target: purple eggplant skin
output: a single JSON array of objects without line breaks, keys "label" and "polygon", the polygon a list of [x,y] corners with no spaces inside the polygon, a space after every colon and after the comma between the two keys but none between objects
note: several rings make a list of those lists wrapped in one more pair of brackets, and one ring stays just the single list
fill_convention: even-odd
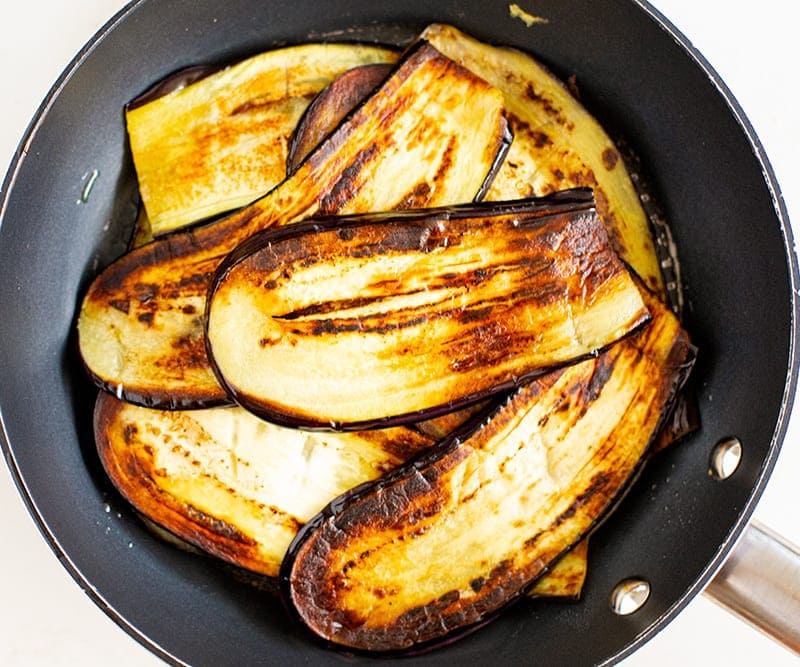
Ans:
[{"label": "purple eggplant skin", "polygon": [[355,108],[384,81],[393,69],[393,65],[382,63],[355,67],[340,75],[316,96],[302,116],[289,143],[287,159],[287,176],[291,175],[303,161],[341,122]]},{"label": "purple eggplant skin", "polygon": [[126,104],[126,110],[130,111],[184,88],[224,69],[220,66],[207,64],[199,64],[182,68],[165,77]]},{"label": "purple eggplant skin", "polygon": [[[252,237],[226,258],[212,282],[206,312],[208,356],[220,382],[239,404],[264,418],[283,425],[317,429],[358,430],[415,422],[453,411],[512,388],[556,366],[590,356],[647,321],[649,314],[631,277],[610,248],[603,226],[595,214],[591,190],[580,189],[532,199],[357,216],[314,219]],[[301,274],[308,267],[317,286],[321,269],[341,277],[332,287],[315,287],[310,301],[302,279],[296,297],[289,273]],[[274,393],[279,376],[276,353],[294,369],[303,367],[308,379],[292,371],[297,387],[279,384],[290,398],[281,402]],[[316,391],[314,406],[306,401],[305,381],[334,387],[330,395]],[[395,360],[413,358],[426,369],[422,379]],[[398,290],[414,299],[422,292],[425,303],[407,306],[392,295]],[[363,385],[351,384],[331,364],[346,365],[351,376],[365,378]],[[394,413],[388,414],[380,395],[394,395]],[[396,285],[384,300],[386,274]],[[398,263],[412,262],[413,272],[397,271]],[[397,391],[411,398],[399,402]]]},{"label": "purple eggplant skin", "polygon": [[[349,491],[331,503],[296,535],[279,572],[281,594],[290,615],[335,649],[395,656],[436,648],[483,625],[520,598],[557,559],[606,519],[631,487],[651,451],[655,438],[692,367],[697,351],[672,314],[655,301],[653,323],[595,358],[548,374],[519,389],[492,414],[480,416],[430,450],[378,480]],[[530,470],[525,463],[538,461],[539,443],[547,443],[547,463]],[[479,531],[470,535],[471,518],[483,517]],[[423,552],[436,563],[419,559]]]}]

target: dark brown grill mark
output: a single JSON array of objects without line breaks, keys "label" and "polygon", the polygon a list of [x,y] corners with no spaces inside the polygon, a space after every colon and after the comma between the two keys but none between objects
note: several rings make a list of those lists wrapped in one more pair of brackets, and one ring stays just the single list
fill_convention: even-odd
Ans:
[{"label": "dark brown grill mark", "polygon": [[423,207],[430,197],[431,191],[431,185],[427,182],[423,181],[410,190],[401,200],[398,206],[399,209],[410,209]]},{"label": "dark brown grill mark", "polygon": [[126,314],[129,314],[130,306],[130,301],[127,299],[113,299],[108,302],[112,307]]},{"label": "dark brown grill mark", "polygon": [[328,214],[333,214],[341,210],[357,193],[360,187],[359,177],[368,163],[376,159],[380,147],[378,143],[374,143],[357,154],[349,166],[343,169],[340,177],[327,193],[322,196],[319,202],[319,213],[323,215]]},{"label": "dark brown grill mark", "polygon": [[562,126],[566,124],[566,120],[561,113],[560,109],[548,98],[536,91],[532,84],[529,83],[526,87],[525,92],[526,96],[533,101],[541,106],[542,109],[549,115],[555,119],[558,124]]},{"label": "dark brown grill mark", "polygon": [[602,470],[596,473],[587,487],[574,501],[570,506],[555,519],[554,525],[557,526],[574,517],[577,512],[588,505],[597,496],[603,496],[606,488],[609,484],[613,484],[614,478],[609,472]]},{"label": "dark brown grill mark", "polygon": [[133,424],[126,424],[123,430],[123,436],[126,443],[129,446],[133,444],[138,433],[138,428]]},{"label": "dark brown grill mark", "polygon": [[477,593],[482,589],[486,582],[486,579],[483,577],[479,577],[470,581],[470,586],[473,591]]}]

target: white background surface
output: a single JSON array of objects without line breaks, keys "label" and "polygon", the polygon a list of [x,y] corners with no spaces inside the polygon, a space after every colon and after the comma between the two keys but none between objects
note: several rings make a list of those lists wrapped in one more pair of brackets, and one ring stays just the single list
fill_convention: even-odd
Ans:
[{"label": "white background surface", "polygon": [[[155,665],[161,663],[115,625],[86,597],[55,558],[36,528],[14,486],[5,463],[1,463],[0,478],[0,665]],[[763,0],[759,3],[711,0],[658,0],[654,4],[697,46],[735,94],[755,128],[777,173],[794,225],[796,239],[800,237],[800,135],[797,118],[800,100],[796,63],[800,60],[793,3],[782,0]],[[119,0],[23,0],[0,5],[0,88],[3,92],[0,131],[0,172],[4,173],[31,117],[62,69],[101,25],[126,3]],[[675,621],[624,664],[629,667],[648,666],[722,664],[733,667],[757,664],[780,667],[800,664],[800,659],[699,596]],[[791,421],[787,440],[774,474],[755,516],[795,542],[800,544],[800,521],[797,510],[800,494],[795,478],[800,469],[798,406]],[[522,0],[518,3],[535,14],[536,0]]]}]

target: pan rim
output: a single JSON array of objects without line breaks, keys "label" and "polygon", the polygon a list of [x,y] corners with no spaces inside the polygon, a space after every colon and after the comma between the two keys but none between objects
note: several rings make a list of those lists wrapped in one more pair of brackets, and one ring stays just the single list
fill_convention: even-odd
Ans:
[{"label": "pan rim", "polygon": [[[791,299],[791,318],[787,374],[780,408],[767,454],[745,504],[727,535],[701,574],[666,611],[630,643],[600,664],[613,664],[629,656],[667,625],[707,584],[723,564],[749,521],[774,468],[784,440],[797,389],[800,354],[798,347],[798,320],[800,316],[800,299],[798,292],[800,273],[788,212],[777,178],[764,148],[747,116],[731,91],[714,68],[670,20],[645,0],[631,0],[633,4],[665,31],[704,74],[715,88],[742,131],[761,169],[764,182],[768,189],[781,233],[789,276]],[[45,520],[29,490],[17,464],[0,404],[0,446],[14,483],[37,527],[62,565],[81,588],[100,609],[130,636],[147,649],[170,664],[181,665],[186,664],[141,632],[119,611],[106,601],[61,546],[57,536]],[[23,134],[0,186],[0,230],[7,211],[9,196],[13,190],[28,147],[46,118],[53,103],[74,74],[100,43],[143,4],[146,0],[132,0],[99,28],[64,68],[40,104]]]},{"label": "pan rim", "polygon": [[645,0],[632,1],[664,30],[690,58],[715,88],[743,133],[754,156],[760,165],[764,182],[768,189],[781,233],[789,276],[791,299],[791,320],[788,356],[789,360],[780,410],[775,425],[767,456],[763,462],[754,485],[737,519],[718,548],[713,558],[696,579],[670,607],[643,632],[616,654],[603,661],[601,665],[613,664],[631,655],[671,622],[712,579],[721,568],[743,533],[749,522],[774,468],[786,435],[789,419],[796,397],[800,359],[798,322],[800,318],[800,298],[798,294],[800,276],[794,238],[785,201],[776,175],[764,147],[753,126],[734,94],[708,60],[667,17]]},{"label": "pan rim", "polygon": [[[186,664],[143,633],[119,611],[107,601],[70,557],[61,545],[55,532],[48,524],[29,490],[17,463],[10,440],[2,406],[0,404],[0,446],[12,479],[28,512],[45,541],[66,571],[95,605],[122,630],[146,649],[169,664],[181,666]],[[146,0],[131,0],[103,24],[86,42],[64,68],[50,88],[29,122],[14,152],[11,162],[0,186],[0,231],[6,214],[9,197],[15,186],[18,174],[27,154],[27,149],[46,117],[52,105],[71,78],[98,45]]]}]

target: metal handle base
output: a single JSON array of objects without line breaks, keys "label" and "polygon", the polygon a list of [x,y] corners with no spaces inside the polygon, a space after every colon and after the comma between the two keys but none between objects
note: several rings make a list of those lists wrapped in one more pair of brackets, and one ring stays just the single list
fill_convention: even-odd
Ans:
[{"label": "metal handle base", "polygon": [[704,591],[708,597],[796,653],[800,656],[800,550],[766,527],[753,521],[745,530],[735,548],[717,574]]}]

